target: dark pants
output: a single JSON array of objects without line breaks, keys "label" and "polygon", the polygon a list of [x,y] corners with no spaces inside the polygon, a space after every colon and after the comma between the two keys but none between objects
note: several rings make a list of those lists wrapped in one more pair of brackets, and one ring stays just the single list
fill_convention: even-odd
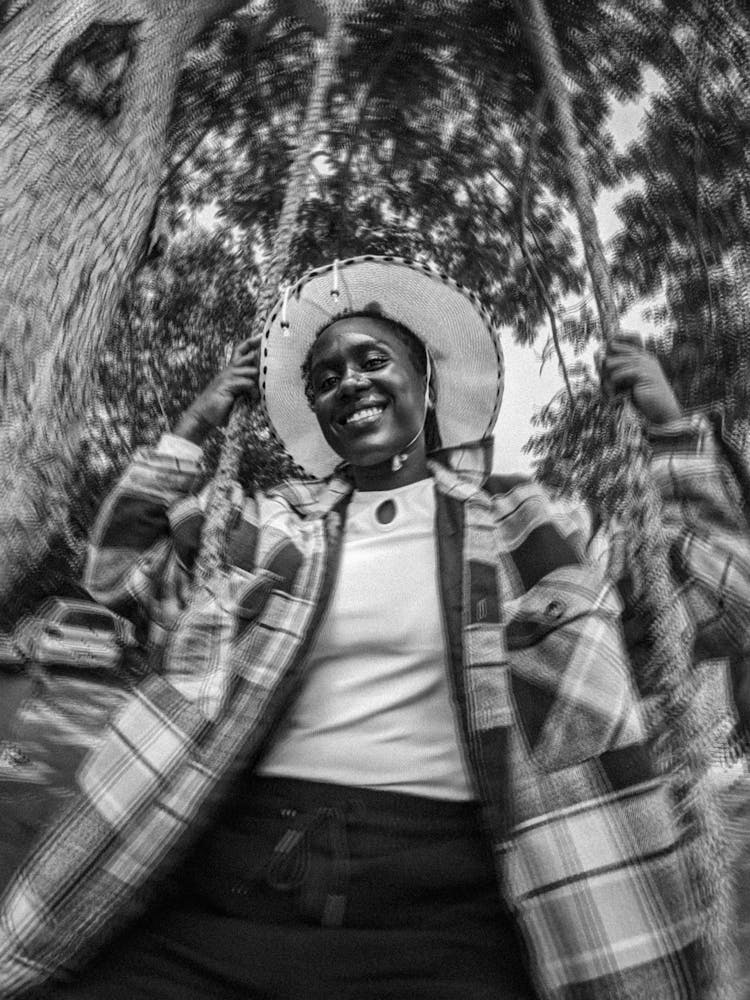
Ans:
[{"label": "dark pants", "polygon": [[250,779],[174,879],[174,893],[143,921],[120,937],[72,983],[44,995],[64,1000],[340,1000],[529,1000],[534,996],[520,961],[521,949],[510,921],[500,906],[491,855],[479,829],[476,806],[354,788],[276,779]]}]

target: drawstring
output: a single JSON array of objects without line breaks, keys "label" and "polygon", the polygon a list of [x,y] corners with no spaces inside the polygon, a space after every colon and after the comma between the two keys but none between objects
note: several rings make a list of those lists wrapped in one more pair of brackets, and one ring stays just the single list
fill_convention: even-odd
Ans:
[{"label": "drawstring", "polygon": [[338,263],[338,259],[334,259],[333,264],[333,281],[330,293],[331,297],[336,301],[339,299],[339,284]]},{"label": "drawstring", "polygon": [[400,471],[409,457],[410,450],[419,438],[425,428],[428,414],[432,404],[430,396],[432,368],[431,355],[425,346],[426,383],[424,401],[424,414],[420,428],[417,433],[405,447],[403,451],[392,456],[391,463],[391,471],[394,473]]},{"label": "drawstring", "polygon": [[350,858],[346,833],[346,814],[342,809],[334,807],[322,807],[310,814],[298,814],[275,846],[266,873],[266,881],[270,887],[280,891],[290,891],[302,885],[308,870],[310,857],[309,836],[318,829],[326,826],[332,858],[332,880],[323,906],[322,925],[329,927],[340,927],[343,923],[349,877]]}]

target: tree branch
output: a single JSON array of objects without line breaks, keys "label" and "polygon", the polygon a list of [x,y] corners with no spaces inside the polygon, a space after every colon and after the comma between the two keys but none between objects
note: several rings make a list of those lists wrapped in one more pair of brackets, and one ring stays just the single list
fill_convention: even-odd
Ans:
[{"label": "tree branch", "polygon": [[382,80],[388,67],[400,47],[413,19],[413,10],[410,6],[403,21],[399,25],[387,50],[376,69],[361,90],[357,100],[356,110],[345,157],[341,170],[341,181],[339,193],[339,213],[337,239],[338,256],[342,256],[342,238],[346,229],[347,215],[346,200],[351,179],[351,164],[354,153],[359,144],[360,132],[370,98]]}]

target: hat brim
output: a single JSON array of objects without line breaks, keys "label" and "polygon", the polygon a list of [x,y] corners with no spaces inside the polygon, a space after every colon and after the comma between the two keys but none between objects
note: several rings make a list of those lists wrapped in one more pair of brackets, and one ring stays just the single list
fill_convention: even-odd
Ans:
[{"label": "hat brim", "polygon": [[301,368],[319,332],[335,320],[353,313],[371,312],[404,325],[426,345],[430,353],[437,390],[436,417],[443,447],[449,449],[490,435],[498,417],[503,391],[503,358],[498,332],[476,296],[447,276],[424,264],[394,257],[364,256],[336,262],[309,272],[281,296],[269,316],[262,336],[259,381],[262,402],[274,431],[297,465],[307,474],[322,478],[331,474],[342,460],[328,445],[305,396]]}]

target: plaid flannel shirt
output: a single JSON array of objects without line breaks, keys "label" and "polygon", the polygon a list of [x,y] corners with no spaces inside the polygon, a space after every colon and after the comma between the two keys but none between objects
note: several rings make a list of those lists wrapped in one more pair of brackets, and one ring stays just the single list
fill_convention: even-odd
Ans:
[{"label": "plaid flannel shirt", "polygon": [[[557,1000],[622,1000],[637,997],[674,1000],[702,995],[697,906],[668,787],[653,771],[621,634],[620,601],[607,569],[617,564],[616,547],[586,536],[581,522],[551,503],[539,487],[527,481],[493,478],[481,487],[474,477],[434,466],[441,593],[448,634],[449,671],[460,728],[498,863],[499,886],[525,940],[539,997]],[[150,453],[137,457],[105,505],[94,532],[87,583],[100,599],[124,612],[143,607],[151,620],[156,667],[139,686],[79,775],[80,793],[41,840],[5,895],[0,922],[0,994],[20,997],[48,979],[76,968],[118,928],[144,910],[157,886],[207,824],[237,775],[256,761],[270,732],[304,680],[305,657],[331,593],[349,489],[345,483],[285,485],[266,495],[236,497],[235,516],[228,529],[228,566],[205,587],[197,588],[191,574],[203,522],[203,498],[191,495],[198,469],[169,455]],[[685,419],[655,437],[653,473],[663,495],[672,562],[686,607],[709,641],[744,643],[750,614],[750,553],[737,490],[720,446],[706,419]]]}]

